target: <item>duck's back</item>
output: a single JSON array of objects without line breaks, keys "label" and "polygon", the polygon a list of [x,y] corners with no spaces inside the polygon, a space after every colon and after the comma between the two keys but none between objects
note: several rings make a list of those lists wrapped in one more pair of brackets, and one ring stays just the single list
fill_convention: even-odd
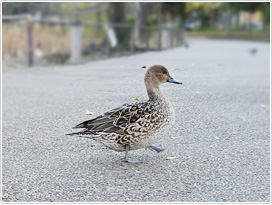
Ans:
[{"label": "duck's back", "polygon": [[149,146],[157,141],[162,137],[157,133],[166,129],[168,125],[172,122],[171,116],[172,114],[168,107],[164,103],[162,104],[154,101],[138,102],[128,103],[120,107],[116,108],[97,117],[79,124],[74,128],[85,128],[85,130],[77,133],[72,134],[91,138],[97,141],[102,143],[106,146],[117,151],[124,151],[124,145],[129,144],[132,149],[137,149]]}]

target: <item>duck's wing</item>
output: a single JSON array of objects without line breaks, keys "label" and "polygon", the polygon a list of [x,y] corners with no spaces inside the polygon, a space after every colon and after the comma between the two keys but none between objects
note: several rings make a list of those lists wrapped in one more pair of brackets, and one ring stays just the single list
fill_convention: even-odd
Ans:
[{"label": "duck's wing", "polygon": [[87,132],[94,133],[102,132],[107,133],[111,133],[124,134],[124,130],[129,124],[134,123],[138,120],[138,119],[143,117],[147,111],[146,102],[138,102],[136,103],[124,104],[123,106],[116,108],[97,117],[93,119],[85,121],[81,123],[74,127],[75,128],[85,128],[86,133]]}]

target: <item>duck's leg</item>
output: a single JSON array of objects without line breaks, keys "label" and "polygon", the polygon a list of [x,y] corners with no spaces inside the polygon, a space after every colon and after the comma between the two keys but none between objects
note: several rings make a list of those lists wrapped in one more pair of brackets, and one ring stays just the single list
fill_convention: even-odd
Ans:
[{"label": "duck's leg", "polygon": [[137,160],[134,160],[128,159],[128,154],[130,147],[128,144],[126,145],[125,146],[125,153],[124,162],[135,163],[141,163],[141,161],[136,159]]},{"label": "duck's leg", "polygon": [[150,150],[158,152],[158,153],[164,151],[164,148],[155,146],[148,146],[148,147]]}]

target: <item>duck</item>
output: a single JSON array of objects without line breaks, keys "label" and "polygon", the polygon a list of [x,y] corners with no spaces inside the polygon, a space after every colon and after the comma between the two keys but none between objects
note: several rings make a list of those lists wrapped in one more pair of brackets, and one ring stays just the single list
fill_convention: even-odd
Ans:
[{"label": "duck", "polygon": [[145,72],[144,81],[147,93],[149,99],[146,101],[137,101],[126,103],[99,116],[81,123],[72,128],[77,129],[84,129],[82,131],[66,134],[68,135],[89,138],[103,144],[107,148],[120,152],[125,152],[125,156],[121,161],[133,163],[141,163],[140,160],[129,159],[128,154],[130,150],[135,150],[143,148],[147,148],[153,151],[160,152],[164,150],[162,147],[154,146],[155,143],[163,139],[175,121],[175,114],[172,105],[166,96],[165,96],[160,89],[160,85],[166,83],[183,84],[175,80],[171,77],[168,70],[163,65],[153,65]]}]

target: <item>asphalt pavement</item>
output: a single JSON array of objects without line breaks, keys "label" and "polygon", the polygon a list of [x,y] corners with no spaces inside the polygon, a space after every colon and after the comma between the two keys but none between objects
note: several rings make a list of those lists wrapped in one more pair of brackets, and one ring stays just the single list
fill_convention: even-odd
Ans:
[{"label": "asphalt pavement", "polygon": [[[270,48],[269,44],[260,42],[195,39],[189,39],[189,48],[181,47],[163,51],[151,52],[76,65],[24,68],[2,72],[2,201],[7,202],[270,202]],[[124,154],[110,150],[89,139],[64,135],[74,130],[70,128],[83,121],[87,120],[130,101],[134,98],[147,99],[143,78],[146,70],[143,66],[149,67],[155,64],[165,65],[173,78],[183,83],[182,85],[165,84],[160,87],[172,103],[176,116],[176,123],[161,143],[166,151],[158,153],[143,149],[130,152],[130,157],[142,160],[142,164],[131,164],[120,161]],[[86,110],[94,113],[94,115],[85,115]],[[249,51],[256,48],[255,54]]]}]

